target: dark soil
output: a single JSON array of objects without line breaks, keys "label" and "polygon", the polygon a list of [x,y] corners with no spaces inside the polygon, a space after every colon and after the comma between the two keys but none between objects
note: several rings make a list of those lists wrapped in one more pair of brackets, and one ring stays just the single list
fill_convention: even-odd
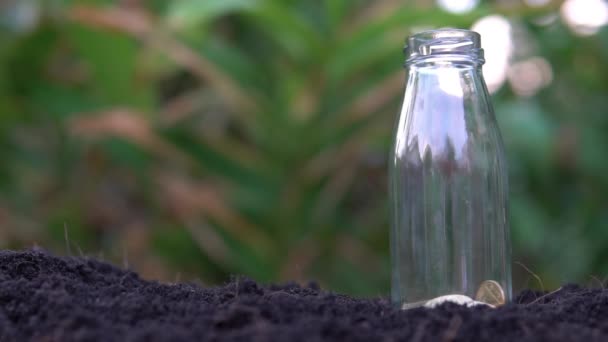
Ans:
[{"label": "dark soil", "polygon": [[0,341],[313,341],[608,341],[608,292],[601,289],[590,289],[569,285],[554,293],[542,296],[530,291],[520,294],[513,303],[497,309],[461,307],[453,304],[446,304],[436,309],[417,309],[402,311],[392,308],[385,299],[357,299],[324,291],[313,284],[306,287],[293,284],[262,286],[251,280],[239,279],[220,287],[206,288],[189,284],[162,284],[141,280],[136,274],[90,258],[59,258],[41,251],[13,252],[0,252]]}]

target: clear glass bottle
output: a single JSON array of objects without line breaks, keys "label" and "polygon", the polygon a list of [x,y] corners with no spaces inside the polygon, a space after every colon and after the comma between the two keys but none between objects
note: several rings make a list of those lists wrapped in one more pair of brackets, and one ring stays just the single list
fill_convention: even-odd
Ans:
[{"label": "clear glass bottle", "polygon": [[480,69],[484,61],[479,34],[473,31],[454,29],[441,29],[416,34],[409,38],[406,49],[408,77],[402,108],[396,127],[389,166],[391,214],[392,301],[401,307],[415,307],[435,297],[452,294],[466,295],[474,299],[483,281],[493,280],[502,287],[506,302],[511,298],[511,268],[508,220],[508,180],[502,140],[495,118],[490,97]]}]

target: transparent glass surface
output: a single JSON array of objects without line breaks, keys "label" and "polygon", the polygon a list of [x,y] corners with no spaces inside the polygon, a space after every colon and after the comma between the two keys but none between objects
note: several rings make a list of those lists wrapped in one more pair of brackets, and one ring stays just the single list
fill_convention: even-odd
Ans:
[{"label": "transparent glass surface", "polygon": [[410,37],[406,48],[408,76],[402,109],[396,125],[390,160],[392,301],[401,307],[412,307],[439,296],[451,294],[463,294],[474,299],[481,283],[487,280],[494,280],[502,286],[507,302],[511,297],[510,243],[507,214],[508,188],[506,164],[501,136],[496,121],[488,92],[482,76],[483,52],[480,47],[480,36],[473,31],[449,29],[424,32]]}]

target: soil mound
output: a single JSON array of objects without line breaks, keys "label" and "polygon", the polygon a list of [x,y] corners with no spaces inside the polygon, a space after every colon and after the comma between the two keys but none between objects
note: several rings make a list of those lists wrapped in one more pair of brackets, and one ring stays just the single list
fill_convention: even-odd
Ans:
[{"label": "soil mound", "polygon": [[236,279],[223,286],[206,288],[191,284],[161,284],[140,279],[137,274],[91,258],[57,257],[40,250],[22,251],[0,251],[0,341],[306,341],[595,341],[608,341],[608,291],[601,289],[590,289],[568,284],[550,295],[524,291],[512,303],[495,310],[481,307],[467,308],[448,303],[435,309],[396,310],[384,299],[358,299],[321,290],[314,284],[303,286],[294,284],[262,285],[247,279]]}]

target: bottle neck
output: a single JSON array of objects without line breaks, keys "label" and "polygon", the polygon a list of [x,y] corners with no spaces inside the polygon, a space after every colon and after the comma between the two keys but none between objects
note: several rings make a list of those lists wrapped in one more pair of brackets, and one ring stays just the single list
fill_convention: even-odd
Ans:
[{"label": "bottle neck", "polygon": [[483,60],[472,58],[468,56],[450,56],[448,59],[444,56],[427,56],[427,57],[418,59],[414,61],[410,61],[406,62],[405,66],[409,73],[419,71],[442,69],[443,70],[452,68],[460,70],[467,69],[477,71],[481,71],[481,67],[483,64]]},{"label": "bottle neck", "polygon": [[438,59],[428,58],[428,59],[407,65],[408,75],[408,79],[406,87],[406,100],[415,102],[432,100],[431,101],[438,102],[451,103],[455,105],[454,101],[458,102],[475,94],[487,100],[489,97],[481,69],[482,64],[473,60],[468,59],[464,60],[456,60],[452,59],[448,60],[444,58]]},{"label": "bottle neck", "polygon": [[484,53],[481,47],[480,35],[472,31],[453,29],[442,29],[419,33],[410,37],[404,50],[406,57],[406,67],[416,66],[419,67],[423,66],[448,65],[460,66],[473,65],[481,66],[484,62]]}]

